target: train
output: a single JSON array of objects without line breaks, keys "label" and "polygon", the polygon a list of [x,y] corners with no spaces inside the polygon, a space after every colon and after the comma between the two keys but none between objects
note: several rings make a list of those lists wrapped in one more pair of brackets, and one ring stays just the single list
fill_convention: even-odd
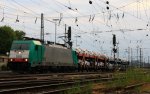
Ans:
[{"label": "train", "polygon": [[69,72],[80,71],[80,72],[87,71],[101,71],[124,70],[126,69],[128,65],[128,61],[120,59],[114,59],[103,54],[98,53],[89,51],[87,50],[77,49],[69,48],[58,45],[44,44],[39,41],[35,40],[15,40],[13,42],[10,50],[8,63],[7,65],[9,69],[15,72],[31,72],[35,73],[56,72]]}]

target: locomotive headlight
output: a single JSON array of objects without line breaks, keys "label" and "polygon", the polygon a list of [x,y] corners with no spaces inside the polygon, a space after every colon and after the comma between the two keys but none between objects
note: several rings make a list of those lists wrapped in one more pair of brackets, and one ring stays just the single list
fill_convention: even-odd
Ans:
[{"label": "locomotive headlight", "polygon": [[28,60],[29,59],[25,59],[26,63]]},{"label": "locomotive headlight", "polygon": [[20,50],[18,53],[21,54]]},{"label": "locomotive headlight", "polygon": [[11,63],[13,60],[14,59],[10,59]]}]

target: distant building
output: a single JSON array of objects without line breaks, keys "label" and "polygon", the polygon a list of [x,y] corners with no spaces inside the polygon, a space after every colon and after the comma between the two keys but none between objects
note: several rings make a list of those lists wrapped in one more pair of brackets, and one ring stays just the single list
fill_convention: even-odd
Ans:
[{"label": "distant building", "polygon": [[0,64],[2,62],[7,63],[8,61],[8,57],[6,56],[0,56]]}]

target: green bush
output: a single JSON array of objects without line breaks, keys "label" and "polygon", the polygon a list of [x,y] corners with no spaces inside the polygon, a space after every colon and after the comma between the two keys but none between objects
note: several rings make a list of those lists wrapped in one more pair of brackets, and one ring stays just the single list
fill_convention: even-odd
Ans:
[{"label": "green bush", "polygon": [[8,70],[7,63],[0,62],[0,71],[7,71]]}]

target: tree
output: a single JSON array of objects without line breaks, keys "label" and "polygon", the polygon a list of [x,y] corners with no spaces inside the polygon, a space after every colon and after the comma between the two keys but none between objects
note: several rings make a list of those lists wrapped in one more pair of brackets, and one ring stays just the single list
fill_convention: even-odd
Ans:
[{"label": "tree", "polygon": [[25,34],[23,31],[16,30],[15,32],[10,26],[4,26],[0,27],[0,54],[6,54],[6,52],[9,52],[11,45],[13,41],[14,40],[18,40],[19,39],[20,40],[24,38],[22,37],[26,35]]},{"label": "tree", "polygon": [[16,29],[15,34],[16,40],[23,40],[23,38],[25,35],[25,33],[23,31],[17,30]]}]

